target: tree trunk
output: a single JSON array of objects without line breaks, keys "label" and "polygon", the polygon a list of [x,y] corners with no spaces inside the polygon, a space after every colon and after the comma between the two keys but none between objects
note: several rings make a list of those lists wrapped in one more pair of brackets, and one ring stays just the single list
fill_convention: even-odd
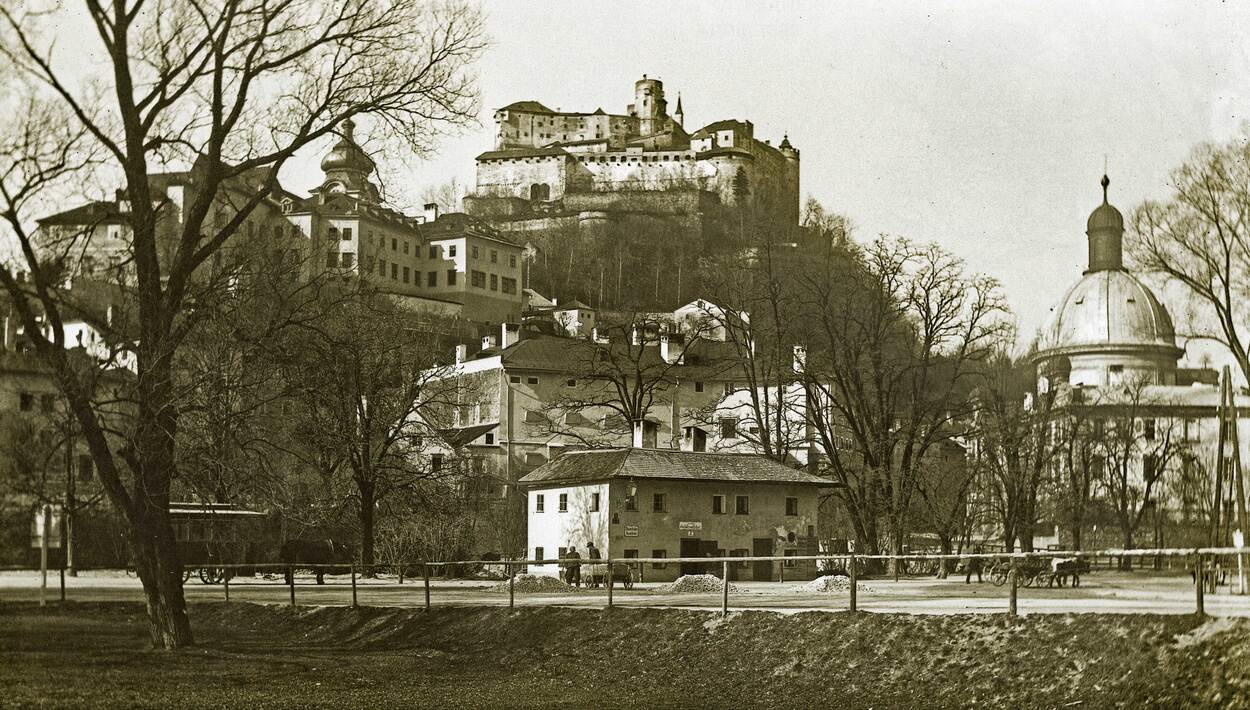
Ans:
[{"label": "tree trunk", "polygon": [[[1123,531],[1124,536],[1123,549],[1128,550],[1134,548],[1132,531],[1127,529]],[[1131,571],[1132,567],[1132,558],[1128,556],[1121,556],[1119,566],[1122,571]]]},{"label": "tree trunk", "polygon": [[376,494],[374,484],[362,482],[359,486],[360,498],[360,559],[363,576],[372,576],[375,559],[374,550],[374,537]]},{"label": "tree trunk", "polygon": [[1082,548],[1082,526],[1080,522],[1076,522],[1072,527],[1071,531],[1072,539],[1072,549],[1079,552]]},{"label": "tree trunk", "polygon": [[182,576],[183,571],[167,509],[141,500],[136,501],[136,511],[131,523],[132,548],[135,556],[136,570],[143,586],[153,647],[173,649],[193,645],[193,638],[185,607]]}]

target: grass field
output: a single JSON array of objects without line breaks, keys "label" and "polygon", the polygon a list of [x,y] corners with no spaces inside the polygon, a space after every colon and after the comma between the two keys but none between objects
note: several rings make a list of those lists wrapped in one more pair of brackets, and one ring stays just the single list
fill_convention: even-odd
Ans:
[{"label": "grass field", "polygon": [[427,614],[411,609],[293,608],[236,603],[194,605],[192,612],[198,647],[174,653],[149,650],[140,606],[131,604],[73,604],[44,611],[26,604],[0,604],[0,706],[259,707],[334,705],[342,707],[417,705],[424,707],[1022,707],[1250,707],[1250,622],[1175,616],[1045,615],[1011,620],[1002,616],[918,616],[875,614],[744,612],[724,620],[707,612],[655,609],[446,609]]}]

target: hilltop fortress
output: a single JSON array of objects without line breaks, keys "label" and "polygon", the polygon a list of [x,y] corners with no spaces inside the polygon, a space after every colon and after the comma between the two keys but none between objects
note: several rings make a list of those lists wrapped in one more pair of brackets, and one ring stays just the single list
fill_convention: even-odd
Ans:
[{"label": "hilltop fortress", "polygon": [[766,210],[787,224],[797,224],[799,212],[800,155],[785,136],[777,146],[756,137],[751,121],[721,119],[688,133],[680,96],[670,116],[662,82],[645,76],[634,84],[634,99],[623,114],[611,114],[600,109],[587,113],[554,111],[538,101],[518,101],[495,111],[497,132],[495,148],[477,156],[475,191],[464,198],[465,211],[506,232],[529,232],[574,227],[583,232],[600,232],[632,219],[666,222],[683,230],[702,231],[706,215],[719,206]]}]

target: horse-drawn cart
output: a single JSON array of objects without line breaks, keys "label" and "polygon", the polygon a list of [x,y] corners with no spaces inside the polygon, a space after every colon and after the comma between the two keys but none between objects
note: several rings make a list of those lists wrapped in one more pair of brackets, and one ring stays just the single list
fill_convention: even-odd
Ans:
[{"label": "horse-drawn cart", "polygon": [[264,523],[264,513],[240,508],[228,503],[170,503],[170,515],[184,572],[184,583],[197,571],[202,584],[218,584],[233,576],[237,571],[223,566],[254,562],[252,547],[263,537],[260,533]]},{"label": "horse-drawn cart", "polygon": [[[586,588],[595,588],[608,585],[609,565],[605,563],[590,563],[581,565],[581,581]],[[632,589],[634,582],[633,569],[631,565],[617,563],[612,565],[611,578],[614,586],[621,586],[626,589]]]}]

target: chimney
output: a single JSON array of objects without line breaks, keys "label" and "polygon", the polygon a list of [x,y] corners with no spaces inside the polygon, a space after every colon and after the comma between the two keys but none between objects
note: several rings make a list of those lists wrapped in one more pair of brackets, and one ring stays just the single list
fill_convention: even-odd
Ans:
[{"label": "chimney", "polygon": [[643,446],[644,420],[637,420],[632,423],[632,447],[641,449]]},{"label": "chimney", "polygon": [[456,346],[455,351],[455,362],[458,364],[463,363],[467,358],[468,353],[467,350],[467,345],[461,344]]},{"label": "chimney", "polygon": [[520,325],[515,323],[505,323],[501,324],[501,330],[499,342],[501,348],[506,348],[516,343],[519,339],[520,329]]},{"label": "chimney", "polygon": [[491,335],[487,335],[482,337],[482,349],[484,350],[492,348],[497,345],[497,336]]},{"label": "chimney", "polygon": [[437,220],[439,216],[439,208],[437,203],[426,203],[424,206],[424,219],[425,223],[431,223]]},{"label": "chimney", "polygon": [[680,345],[684,338],[679,334],[662,333],[659,339],[660,356],[666,362],[670,364],[682,362],[682,354]]},{"label": "chimney", "polygon": [[593,328],[592,327],[591,336],[592,341],[599,344],[607,344],[611,341],[607,335],[600,332],[597,326]]},{"label": "chimney", "polygon": [[804,372],[806,364],[807,351],[805,346],[797,345],[793,345],[793,359],[792,368],[795,373],[800,373]]}]

